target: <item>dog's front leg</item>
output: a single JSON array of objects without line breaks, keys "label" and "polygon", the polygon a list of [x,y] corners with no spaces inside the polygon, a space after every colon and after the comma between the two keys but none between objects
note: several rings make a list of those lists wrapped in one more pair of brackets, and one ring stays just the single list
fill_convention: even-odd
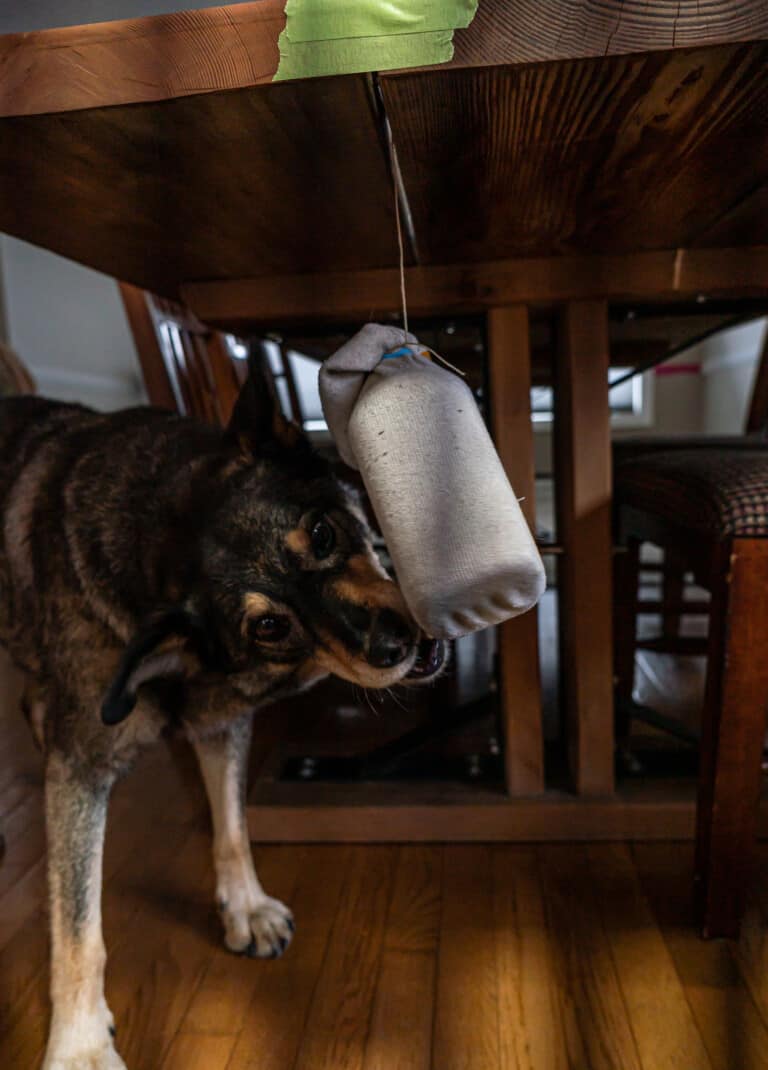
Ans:
[{"label": "dog's front leg", "polygon": [[225,929],[225,943],[230,950],[256,957],[278,957],[290,943],[294,927],[291,912],[283,903],[266,895],[256,875],[248,838],[245,814],[246,773],[251,734],[251,716],[232,724],[216,735],[202,739],[193,739],[210,803],[214,837],[213,851],[216,874],[216,901]]},{"label": "dog's front leg", "polygon": [[105,1000],[103,983],[106,958],[101,926],[101,871],[106,814],[111,782],[108,778],[94,778],[92,771],[80,771],[74,763],[56,752],[48,756],[46,771],[46,809],[52,950],[51,974],[52,1020],[43,1070],[125,1070],[125,1065],[113,1047],[113,1020]]}]

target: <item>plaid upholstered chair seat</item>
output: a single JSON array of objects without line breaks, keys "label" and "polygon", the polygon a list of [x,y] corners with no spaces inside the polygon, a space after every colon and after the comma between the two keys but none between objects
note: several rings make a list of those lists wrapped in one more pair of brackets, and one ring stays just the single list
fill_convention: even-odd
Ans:
[{"label": "plaid upholstered chair seat", "polygon": [[627,506],[663,519],[674,526],[697,530],[711,537],[759,538],[768,536],[768,444],[763,447],[755,444],[750,448],[720,449],[700,448],[648,452],[624,461],[617,455],[615,471],[615,497],[618,506]]}]

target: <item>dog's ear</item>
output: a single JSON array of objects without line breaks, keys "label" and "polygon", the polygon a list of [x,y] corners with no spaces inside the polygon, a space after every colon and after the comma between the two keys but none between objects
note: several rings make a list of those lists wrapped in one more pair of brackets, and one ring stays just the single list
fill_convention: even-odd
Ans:
[{"label": "dog's ear", "polygon": [[227,431],[237,442],[241,451],[248,456],[255,456],[271,446],[286,449],[309,448],[309,443],[300,427],[284,415],[265,353],[256,342],[252,347],[248,362],[248,377],[241,390],[234,407]]},{"label": "dog's ear", "polygon": [[132,711],[136,703],[139,686],[151,680],[172,676],[185,676],[202,667],[223,668],[223,657],[199,615],[181,607],[174,607],[148,620],[129,641],[119,663],[117,671],[102,703],[101,715],[104,725],[115,725],[123,721]]}]

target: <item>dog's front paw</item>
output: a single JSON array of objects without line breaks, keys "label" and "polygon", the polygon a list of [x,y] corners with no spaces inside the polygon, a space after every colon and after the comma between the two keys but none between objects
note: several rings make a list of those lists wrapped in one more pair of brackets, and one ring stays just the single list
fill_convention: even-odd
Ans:
[{"label": "dog's front paw", "polygon": [[281,956],[290,944],[294,930],[294,923],[291,911],[281,902],[275,898],[264,897],[253,909],[236,912],[230,911],[223,905],[221,912],[225,927],[225,942],[227,947],[234,952],[260,958],[276,958]]},{"label": "dog's front paw", "polygon": [[113,1046],[114,1019],[103,997],[94,1011],[84,1014],[75,1012],[73,1016],[64,1018],[54,1016],[42,1070],[126,1070],[125,1064]]},{"label": "dog's front paw", "polygon": [[49,1049],[44,1060],[42,1070],[127,1070],[126,1065],[116,1051],[111,1040],[95,1048],[91,1047],[85,1048],[74,1046],[69,1046],[65,1049]]}]

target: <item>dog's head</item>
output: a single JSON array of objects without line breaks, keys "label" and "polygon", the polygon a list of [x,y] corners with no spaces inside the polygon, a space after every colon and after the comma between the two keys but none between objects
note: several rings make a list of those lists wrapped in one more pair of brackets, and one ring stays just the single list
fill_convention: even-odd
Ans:
[{"label": "dog's head", "polygon": [[239,397],[227,434],[230,459],[202,504],[204,514],[198,521],[191,585],[179,604],[156,616],[129,644],[102,711],[106,723],[121,721],[134,706],[138,685],[158,674],[224,672],[253,704],[304,688],[331,673],[365,687],[386,688],[406,678],[419,683],[437,676],[445,660],[442,643],[422,639],[396,583],[389,578],[375,554],[370,531],[355,491],[336,479],[328,463],[313,450],[300,430],[283,417],[257,363]]}]

